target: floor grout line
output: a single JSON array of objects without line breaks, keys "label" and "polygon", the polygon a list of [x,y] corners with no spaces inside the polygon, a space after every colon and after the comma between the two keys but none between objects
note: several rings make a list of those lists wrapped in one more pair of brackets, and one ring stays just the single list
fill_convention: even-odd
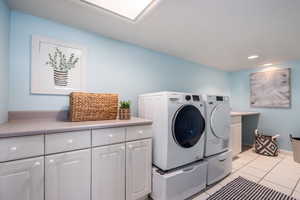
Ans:
[{"label": "floor grout line", "polygon": [[297,186],[299,185],[300,179],[300,178],[299,178],[296,183],[292,191],[291,195],[293,195],[293,194],[296,190]]},{"label": "floor grout line", "polygon": [[257,159],[258,159],[259,156],[256,157],[256,158],[252,160],[250,161],[249,161],[242,166],[240,167],[234,172],[231,174],[234,174],[239,171],[243,168],[245,167],[256,160]]},{"label": "floor grout line", "polygon": [[269,174],[270,174],[272,170],[276,168],[283,160],[284,159],[280,159],[280,161],[273,166],[260,180],[257,182],[259,183]]},{"label": "floor grout line", "polygon": [[[269,170],[268,170],[266,174],[260,178],[255,176],[251,174],[247,174],[252,176],[260,179],[258,181],[257,183],[259,183],[270,173],[271,173],[272,170],[282,162],[285,158],[285,155],[283,158],[279,158],[279,161]],[[241,171],[241,169],[245,168],[245,167],[250,165],[251,163],[255,161],[259,158],[260,158],[260,156],[259,154],[256,158],[248,162],[239,168],[234,172],[231,174],[234,174]],[[265,171],[258,168],[256,169],[263,171]],[[254,151],[253,153],[255,153]],[[271,182],[270,180],[269,182]]]},{"label": "floor grout line", "polygon": [[[258,182],[256,183],[260,184],[263,180],[265,180],[275,185],[276,185],[289,189],[291,189],[290,196],[292,196],[296,190],[297,187],[300,186],[300,178],[298,178],[296,183],[293,188],[294,189],[288,188],[279,184],[265,179],[277,166],[283,163],[283,161],[290,155],[285,155],[281,157],[275,158],[273,161],[271,158],[270,163],[274,162],[274,165],[268,170],[264,170],[260,168],[256,168],[253,164],[253,166],[250,166],[250,164],[256,161],[260,158],[264,158],[262,157],[264,156],[258,155],[254,152],[252,152],[258,156],[251,158],[252,157],[248,158],[243,157],[243,153],[241,153],[240,157],[236,160],[240,159],[244,159],[247,161],[239,167],[233,172],[229,175],[228,176],[228,177],[232,175],[237,174],[242,171],[242,170],[248,166],[255,168],[259,170],[267,172],[260,178],[255,176],[249,173],[248,175],[258,178]],[[204,193],[210,197],[211,195],[207,193],[207,189],[208,190],[212,188],[221,183],[222,182],[219,182],[217,183],[211,187],[205,189],[203,192]],[[239,165],[238,163],[237,166],[239,166]],[[233,162],[235,161],[234,159]],[[220,185],[223,186],[225,185]]]},{"label": "floor grout line", "polygon": [[[267,175],[271,173],[271,171],[272,171],[286,158],[281,158],[279,162],[270,169],[270,171],[269,171],[256,183],[260,184],[262,180],[263,181]],[[288,196],[292,196],[292,195],[296,187],[300,180],[300,178],[299,178],[296,184],[293,189],[292,188],[290,195]],[[264,180],[269,182],[271,183],[279,186],[284,187],[288,189],[290,189],[277,183],[271,182],[273,181],[266,180]]]}]

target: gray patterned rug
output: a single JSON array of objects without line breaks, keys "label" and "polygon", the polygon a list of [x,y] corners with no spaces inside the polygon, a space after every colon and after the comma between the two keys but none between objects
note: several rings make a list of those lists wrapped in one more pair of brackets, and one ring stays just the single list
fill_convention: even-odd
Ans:
[{"label": "gray patterned rug", "polygon": [[233,200],[296,200],[296,199],[280,192],[271,189],[253,182],[246,179],[242,177],[239,177],[234,180],[223,187],[218,191],[208,198],[208,200],[224,200],[228,199]]}]

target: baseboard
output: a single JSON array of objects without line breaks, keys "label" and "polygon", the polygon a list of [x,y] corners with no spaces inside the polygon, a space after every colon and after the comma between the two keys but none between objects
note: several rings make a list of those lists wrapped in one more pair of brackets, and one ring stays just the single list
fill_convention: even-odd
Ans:
[{"label": "baseboard", "polygon": [[279,152],[285,155],[288,155],[293,156],[293,152],[288,150],[280,149],[279,148]]},{"label": "baseboard", "polygon": [[[293,156],[293,151],[283,149],[279,149],[279,152],[282,154],[286,155]],[[254,146],[253,148],[247,150],[245,151],[253,150],[254,152]]]},{"label": "baseboard", "polygon": [[[284,155],[293,156],[293,151],[281,149],[279,149],[279,153],[283,154]],[[254,151],[254,147],[251,149],[245,151],[247,151],[251,150]],[[241,153],[243,153],[242,151]]]}]

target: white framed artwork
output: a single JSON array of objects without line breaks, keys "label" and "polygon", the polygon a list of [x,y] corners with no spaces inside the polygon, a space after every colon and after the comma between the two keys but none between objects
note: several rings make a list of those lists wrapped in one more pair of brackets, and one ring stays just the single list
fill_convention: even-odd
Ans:
[{"label": "white framed artwork", "polygon": [[251,107],[275,108],[291,108],[291,68],[284,68],[282,69],[268,70],[268,71],[252,73],[250,76],[250,89],[251,87],[250,103]]},{"label": "white framed artwork", "polygon": [[86,57],[87,51],[85,48],[75,44],[66,43],[61,41],[44,37],[34,35],[32,36],[31,75],[31,94],[69,95],[71,92],[78,91],[85,91]]}]

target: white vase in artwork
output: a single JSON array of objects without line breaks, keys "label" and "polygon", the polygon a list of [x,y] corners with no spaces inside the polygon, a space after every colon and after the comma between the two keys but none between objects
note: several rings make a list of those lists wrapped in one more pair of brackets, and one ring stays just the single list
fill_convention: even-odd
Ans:
[{"label": "white vase in artwork", "polygon": [[64,87],[68,86],[68,71],[62,71],[54,70],[54,83],[56,86],[60,86]]}]

